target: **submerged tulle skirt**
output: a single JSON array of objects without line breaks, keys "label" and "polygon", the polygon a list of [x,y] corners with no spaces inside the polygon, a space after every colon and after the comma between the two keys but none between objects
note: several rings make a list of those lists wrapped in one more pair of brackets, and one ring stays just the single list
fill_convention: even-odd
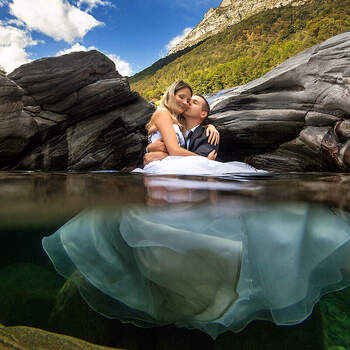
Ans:
[{"label": "submerged tulle skirt", "polygon": [[59,273],[68,278],[73,278],[78,285],[81,295],[94,310],[106,316],[145,327],[156,325],[174,324],[180,327],[199,329],[214,337],[226,331],[240,331],[252,320],[269,320],[279,325],[290,325],[299,323],[309,316],[316,302],[327,292],[343,288],[349,284],[350,258],[350,230],[348,216],[342,216],[326,207],[303,204],[266,205],[262,207],[243,206],[234,208],[226,204],[209,207],[205,206],[165,209],[153,208],[131,209],[118,212],[97,210],[82,212],[50,236],[43,239],[43,246]]}]

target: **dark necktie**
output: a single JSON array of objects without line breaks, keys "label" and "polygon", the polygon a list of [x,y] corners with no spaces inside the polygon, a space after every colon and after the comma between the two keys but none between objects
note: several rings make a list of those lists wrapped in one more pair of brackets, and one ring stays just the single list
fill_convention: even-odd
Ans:
[{"label": "dark necktie", "polygon": [[191,140],[190,140],[193,133],[192,129],[187,135],[186,140],[186,148],[189,149],[189,147]]}]

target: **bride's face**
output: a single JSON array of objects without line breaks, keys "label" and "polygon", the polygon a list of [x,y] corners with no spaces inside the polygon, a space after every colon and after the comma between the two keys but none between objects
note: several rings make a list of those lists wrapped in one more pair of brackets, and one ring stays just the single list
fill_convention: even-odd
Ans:
[{"label": "bride's face", "polygon": [[175,101],[176,111],[174,111],[178,114],[181,114],[186,111],[189,106],[190,101],[192,96],[191,92],[188,88],[184,88],[179,90],[175,93]]}]

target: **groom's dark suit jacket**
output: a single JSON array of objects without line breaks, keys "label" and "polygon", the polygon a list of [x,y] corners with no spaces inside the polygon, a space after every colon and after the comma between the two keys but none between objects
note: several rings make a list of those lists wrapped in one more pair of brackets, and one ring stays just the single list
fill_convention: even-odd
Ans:
[{"label": "groom's dark suit jacket", "polygon": [[[188,147],[188,150],[192,152],[202,156],[207,157],[210,152],[214,150],[215,149],[218,153],[219,145],[214,146],[208,143],[208,138],[206,135],[206,129],[201,125],[199,125],[194,131],[190,139],[190,143]],[[138,168],[143,168],[143,158],[146,152],[146,148],[145,146],[139,157],[137,165]]]},{"label": "groom's dark suit jacket", "polygon": [[206,135],[206,129],[201,125],[199,125],[194,131],[190,139],[190,141],[189,145],[187,149],[192,152],[202,156],[207,157],[210,152],[214,150],[218,151],[219,145],[214,146],[209,143],[208,142],[208,138]]}]

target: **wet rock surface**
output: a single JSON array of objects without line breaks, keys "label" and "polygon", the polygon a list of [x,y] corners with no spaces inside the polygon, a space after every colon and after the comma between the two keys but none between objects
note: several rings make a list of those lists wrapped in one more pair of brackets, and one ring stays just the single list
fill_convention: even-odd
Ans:
[{"label": "wet rock surface", "polygon": [[350,33],[346,32],[311,48],[286,61],[264,76],[245,85],[226,90],[213,97],[211,122],[218,127],[222,136],[222,156],[224,160],[242,159],[259,168],[275,171],[346,171],[350,169],[349,153],[350,79],[349,63],[350,41]]},{"label": "wet rock surface", "polygon": [[96,170],[134,168],[143,145],[145,130],[144,126],[154,111],[154,107],[143,99],[135,92],[131,91],[127,80],[116,71],[114,63],[100,52],[99,51],[79,52],[57,57],[41,59],[21,66],[7,77],[0,75],[0,94],[1,98],[0,113],[0,168],[7,170],[11,169],[32,170]]}]

